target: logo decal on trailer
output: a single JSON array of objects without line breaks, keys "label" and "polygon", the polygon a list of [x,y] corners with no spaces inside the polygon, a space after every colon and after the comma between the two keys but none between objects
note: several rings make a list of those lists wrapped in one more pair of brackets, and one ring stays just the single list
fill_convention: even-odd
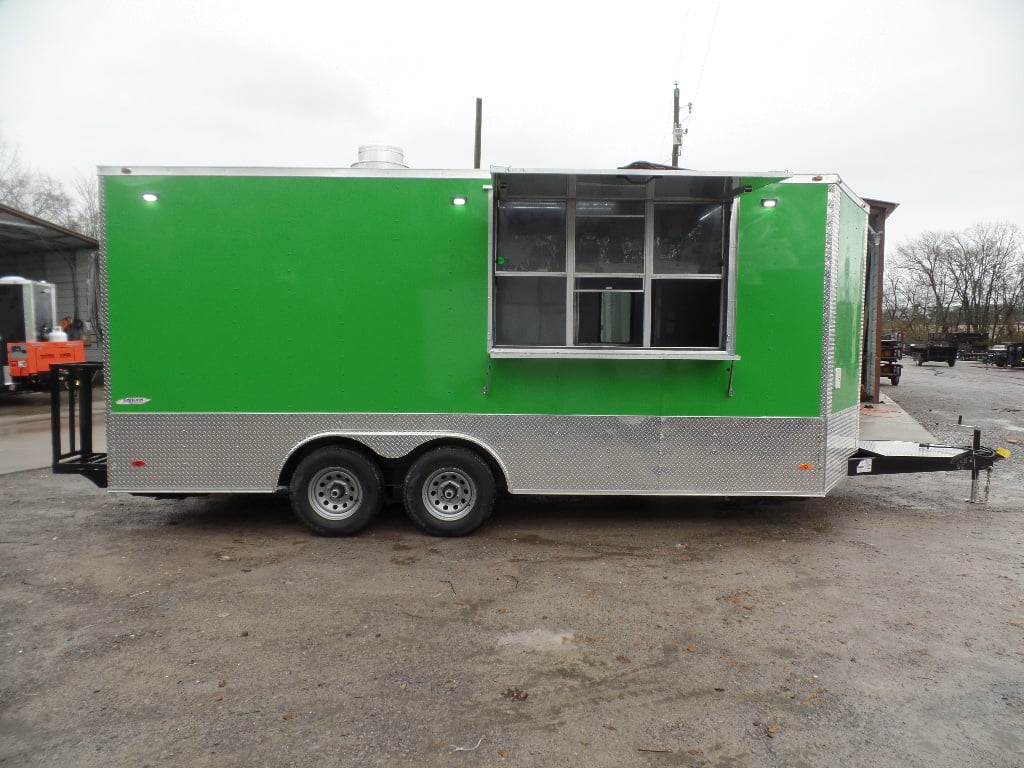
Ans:
[{"label": "logo decal on trailer", "polygon": [[128,397],[126,398],[122,398],[116,401],[116,404],[121,405],[141,405],[150,402],[151,398],[141,397]]}]

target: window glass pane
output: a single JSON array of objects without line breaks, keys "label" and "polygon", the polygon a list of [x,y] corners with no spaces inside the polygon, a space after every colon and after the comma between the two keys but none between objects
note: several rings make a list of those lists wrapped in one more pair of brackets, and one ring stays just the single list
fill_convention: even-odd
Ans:
[{"label": "window glass pane", "polygon": [[643,292],[643,277],[578,277],[575,281],[575,291],[603,291],[608,290],[631,291]]},{"label": "window glass pane", "polygon": [[720,204],[668,203],[655,204],[654,274],[721,274],[723,269],[724,237],[724,206]]},{"label": "window glass pane", "polygon": [[565,346],[566,342],[566,277],[500,276],[495,279],[495,344],[505,346]]},{"label": "window glass pane", "polygon": [[510,174],[495,174],[498,196],[500,200],[531,198],[540,198],[557,199],[566,197],[568,177],[563,174],[554,174],[512,173]]},{"label": "window glass pane", "polygon": [[578,176],[576,183],[576,196],[581,199],[644,199],[646,194],[646,180],[641,177],[639,182],[629,181],[638,177],[627,178],[614,176]]},{"label": "window glass pane", "polygon": [[636,176],[534,173],[497,176],[494,227],[493,342],[498,347],[549,348],[579,347],[583,356],[597,357],[616,348],[643,348],[646,328],[652,348],[697,352],[723,349],[726,331],[728,228],[730,205],[727,194],[732,178],[684,179]]},{"label": "window glass pane", "polygon": [[644,255],[643,251],[644,223],[642,201],[581,201],[577,202],[576,221],[576,255],[575,268],[578,273],[639,273],[643,271]]},{"label": "window glass pane", "polygon": [[720,280],[661,279],[652,281],[653,305],[652,328],[652,347],[721,347],[721,335],[720,330],[722,313],[721,298],[722,284]]},{"label": "window glass pane", "polygon": [[532,201],[508,201],[499,203],[498,210],[496,256],[496,271],[518,271],[565,272],[566,206],[564,202]]},{"label": "window glass pane", "polygon": [[575,292],[575,344],[580,345],[613,344],[618,345],[641,346],[643,338],[643,294],[606,291],[604,292]]}]

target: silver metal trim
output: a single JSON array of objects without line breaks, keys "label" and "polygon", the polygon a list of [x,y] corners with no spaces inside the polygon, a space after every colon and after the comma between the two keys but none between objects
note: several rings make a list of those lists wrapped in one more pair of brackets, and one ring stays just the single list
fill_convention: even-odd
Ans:
[{"label": "silver metal trim", "polygon": [[926,444],[908,441],[885,440],[883,441],[859,441],[858,446],[863,449],[881,456],[892,457],[939,457],[952,458],[969,451],[969,448],[944,445]]},{"label": "silver metal trim", "polygon": [[643,274],[643,292],[644,296],[642,342],[643,348],[652,348],[654,308],[653,301],[654,245],[655,229],[654,218],[656,211],[653,195],[653,182],[648,182],[645,191],[644,261]]},{"label": "silver metal trim", "polygon": [[870,205],[849,187],[845,182],[840,179],[837,183],[841,190],[857,205],[867,212],[870,211]]},{"label": "silver metal trim", "polygon": [[516,175],[520,174],[533,175],[615,176],[675,177],[718,178],[798,178],[790,171],[783,170],[775,171],[700,171],[685,169],[635,169],[617,168],[595,169],[516,167],[491,165],[489,170],[492,175]]},{"label": "silver metal trim", "polygon": [[[487,348],[491,349],[494,345],[494,297],[495,274],[496,270],[495,263],[497,257],[496,250],[496,223],[494,197],[494,188],[492,184],[488,184],[483,186],[487,193],[488,216],[487,221],[487,256],[488,260],[487,279],[487,317],[486,340]],[[488,367],[487,383],[483,393],[488,394],[490,376]]]},{"label": "silver metal trim", "polygon": [[109,447],[116,433],[116,426],[111,427],[111,419],[113,399],[112,394],[110,340],[108,267],[107,232],[107,220],[105,200],[105,184],[103,178],[98,178],[98,207],[101,224],[101,231],[98,238],[100,243],[97,255],[99,268],[99,292],[100,306],[98,311],[101,324],[102,358],[104,365],[105,402],[104,406],[107,441]]},{"label": "silver metal trim", "polygon": [[838,174],[832,173],[828,174],[794,174],[778,183],[803,184],[817,183],[835,185],[839,186],[845,194],[860,207],[866,211],[870,210],[870,206],[856,193],[852,190]]},{"label": "silver metal trim", "polygon": [[738,255],[738,236],[740,209],[737,196],[730,205],[729,224],[729,236],[725,279],[726,301],[723,334],[723,346],[726,354],[736,356],[729,359],[740,359],[736,354],[736,306]]},{"label": "silver metal trim", "polygon": [[827,192],[824,240],[824,261],[822,354],[821,411],[823,415],[831,415],[833,394],[835,379],[835,325],[837,306],[838,274],[837,262],[840,249],[840,200],[837,186],[829,185]]},{"label": "silver metal trim", "polygon": [[841,182],[840,176],[834,173],[814,174],[803,173],[801,174],[791,174],[779,183],[802,184],[837,184]]},{"label": "silver metal trim", "polygon": [[574,175],[567,178],[566,221],[566,248],[565,253],[566,285],[565,306],[566,310],[564,343],[567,348],[575,347],[576,331],[576,309],[574,292],[576,273],[576,179]]},{"label": "silver metal trim", "polygon": [[[504,278],[508,277],[512,278],[527,277],[566,277],[567,273],[564,271],[528,271],[506,270],[494,270],[494,276]],[[610,276],[617,276],[615,275],[607,275]]]},{"label": "silver metal trim", "polygon": [[692,348],[652,348],[608,346],[602,347],[522,347],[494,346],[489,351],[489,357],[499,359],[538,358],[562,358],[567,357],[599,359],[660,359],[703,360],[740,360],[742,356],[715,348],[704,350]]},{"label": "silver metal trim", "polygon": [[97,171],[100,176],[144,177],[149,176],[198,176],[263,177],[381,178],[465,179],[489,180],[491,175],[487,170],[412,169],[332,168],[264,167],[173,166],[98,166]]},{"label": "silver metal trim", "polygon": [[[575,254],[576,238],[576,175],[609,175],[612,171],[593,171],[576,173],[563,171],[496,170],[492,167],[494,173],[545,173],[549,175],[566,175],[566,238],[565,251],[566,267],[564,272],[506,272],[495,268],[496,244],[494,234],[490,233],[491,255],[488,274],[488,322],[487,341],[488,357],[500,359],[571,357],[597,359],[694,359],[737,360],[735,334],[738,238],[739,194],[727,202],[713,200],[729,209],[728,223],[723,222],[723,235],[728,241],[723,267],[725,274],[654,274],[654,217],[657,204],[669,202],[677,198],[655,198],[653,178],[645,184],[644,203],[644,265],[641,273],[601,273],[601,277],[642,277],[644,290],[643,333],[642,346],[601,346],[576,344],[576,293],[575,282],[577,275]],[[494,287],[497,277],[530,276],[552,277],[565,275],[565,345],[557,347],[528,347],[497,345],[494,338],[495,304]],[[720,346],[703,348],[687,347],[652,347],[653,333],[653,280],[717,280],[721,282],[722,299],[720,303]],[[729,178],[727,174],[670,171],[660,175],[690,175],[714,178]],[[745,174],[749,176],[775,177],[775,174]],[[614,175],[622,175],[622,171],[632,169],[619,169]],[[678,198],[691,203],[693,198]]]},{"label": "silver metal trim", "polygon": [[577,496],[593,497],[608,496],[637,496],[670,497],[745,497],[762,498],[766,497],[793,498],[824,498],[828,492],[823,490],[792,492],[775,492],[767,493],[763,491],[735,491],[716,493],[681,491],[649,491],[615,490],[586,491],[576,490],[522,489],[513,490],[509,489],[509,493],[513,495]]},{"label": "silver metal trim", "polygon": [[[868,297],[866,292],[868,276],[868,255],[867,251],[870,228],[870,220],[869,215],[870,207],[843,185],[839,185],[843,192],[849,195],[854,202],[860,204],[868,215],[865,216],[861,250],[863,257],[860,284],[860,296],[864,298],[865,306],[862,306],[859,331],[860,349],[857,358],[856,382],[863,381],[865,364],[863,351],[865,343],[865,335],[867,328],[867,316],[869,311],[877,311],[874,296]],[[872,353],[876,350],[872,343]]]}]

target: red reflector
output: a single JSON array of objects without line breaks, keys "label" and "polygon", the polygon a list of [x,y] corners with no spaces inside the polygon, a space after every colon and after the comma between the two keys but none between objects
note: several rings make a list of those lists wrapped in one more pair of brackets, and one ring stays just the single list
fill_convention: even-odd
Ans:
[{"label": "red reflector", "polygon": [[130,462],[131,466],[134,467],[142,467],[146,466],[146,462],[143,460],[135,460]]},{"label": "red reflector", "polygon": [[798,467],[799,470],[804,470],[804,471],[813,469],[813,464],[807,463],[803,463],[805,464],[800,464]]}]

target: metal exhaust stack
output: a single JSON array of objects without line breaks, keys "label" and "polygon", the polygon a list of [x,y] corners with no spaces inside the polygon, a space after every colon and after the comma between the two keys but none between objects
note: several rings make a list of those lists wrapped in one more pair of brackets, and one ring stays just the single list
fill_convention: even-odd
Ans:
[{"label": "metal exhaust stack", "polygon": [[395,169],[406,169],[409,167],[404,164],[404,153],[401,148],[389,145],[361,145],[358,149],[359,160],[351,165],[352,168]]}]

